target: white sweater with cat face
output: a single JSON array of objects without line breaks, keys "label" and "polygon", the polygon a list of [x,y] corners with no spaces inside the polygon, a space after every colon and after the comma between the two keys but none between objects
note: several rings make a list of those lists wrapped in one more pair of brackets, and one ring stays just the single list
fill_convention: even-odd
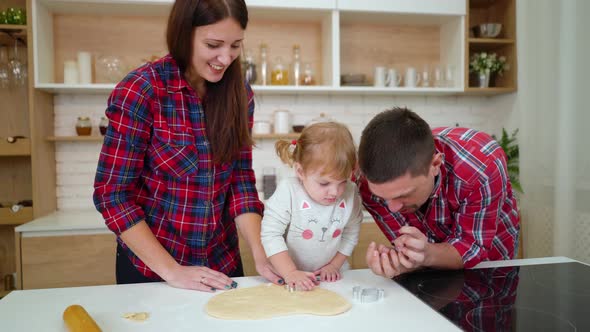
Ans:
[{"label": "white sweater with cat face", "polygon": [[337,252],[350,256],[358,240],[362,218],[362,206],[356,185],[348,180],[344,193],[334,205],[326,206],[317,203],[311,199],[298,179],[294,177],[281,181],[275,192],[266,203],[262,223],[261,238],[263,246],[268,257],[287,250],[299,270],[313,272],[330,262]]}]

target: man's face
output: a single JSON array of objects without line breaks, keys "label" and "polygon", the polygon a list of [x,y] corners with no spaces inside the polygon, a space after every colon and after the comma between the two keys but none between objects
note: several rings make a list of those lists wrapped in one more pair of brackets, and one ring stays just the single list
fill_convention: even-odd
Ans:
[{"label": "man's face", "polygon": [[379,184],[368,182],[368,187],[373,194],[383,199],[391,212],[399,212],[403,214],[412,213],[416,212],[429,198],[434,188],[434,178],[439,174],[442,158],[442,154],[436,154],[427,174],[423,175],[413,176],[408,172],[402,176],[384,183]]}]

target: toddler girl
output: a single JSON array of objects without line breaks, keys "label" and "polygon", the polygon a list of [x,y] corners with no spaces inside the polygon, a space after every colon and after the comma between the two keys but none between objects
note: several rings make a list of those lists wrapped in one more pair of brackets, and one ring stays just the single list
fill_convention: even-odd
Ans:
[{"label": "toddler girl", "polygon": [[276,151],[283,162],[293,167],[296,176],[281,181],[275,192],[266,203],[262,224],[261,238],[266,254],[275,270],[284,280],[286,284],[300,290],[311,290],[318,281],[335,281],[340,279],[340,270],[348,265],[346,261],[351,254],[357,242],[362,218],[361,202],[355,184],[349,180],[356,165],[356,152],[353,139],[348,129],[341,124],[334,122],[321,122],[306,127],[298,140],[291,142],[280,140],[275,144]]}]

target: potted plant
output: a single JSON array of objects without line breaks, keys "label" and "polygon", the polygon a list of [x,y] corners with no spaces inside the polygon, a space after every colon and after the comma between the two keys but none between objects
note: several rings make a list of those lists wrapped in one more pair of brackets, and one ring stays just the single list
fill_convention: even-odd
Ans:
[{"label": "potted plant", "polygon": [[507,157],[507,167],[508,173],[513,190],[514,190],[523,194],[523,190],[519,180],[519,147],[516,141],[516,136],[518,132],[518,129],[514,130],[510,136],[503,127],[502,131],[502,135],[500,139],[497,139],[495,135],[491,135],[498,143],[505,153]]},{"label": "potted plant", "polygon": [[489,78],[496,74],[501,76],[503,72],[509,69],[509,67],[504,56],[499,56],[495,53],[478,52],[480,53],[474,53],[471,57],[469,65],[469,72],[476,74],[478,79],[480,88],[486,88],[493,85],[493,81]]}]

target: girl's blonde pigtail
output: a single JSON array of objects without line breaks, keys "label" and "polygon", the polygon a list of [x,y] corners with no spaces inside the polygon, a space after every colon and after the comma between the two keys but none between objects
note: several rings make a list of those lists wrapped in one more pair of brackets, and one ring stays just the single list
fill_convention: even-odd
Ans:
[{"label": "girl's blonde pigtail", "polygon": [[291,142],[284,140],[278,140],[275,144],[275,148],[277,156],[281,159],[282,162],[290,166],[293,166],[294,160],[294,150],[290,148],[291,146]]}]

